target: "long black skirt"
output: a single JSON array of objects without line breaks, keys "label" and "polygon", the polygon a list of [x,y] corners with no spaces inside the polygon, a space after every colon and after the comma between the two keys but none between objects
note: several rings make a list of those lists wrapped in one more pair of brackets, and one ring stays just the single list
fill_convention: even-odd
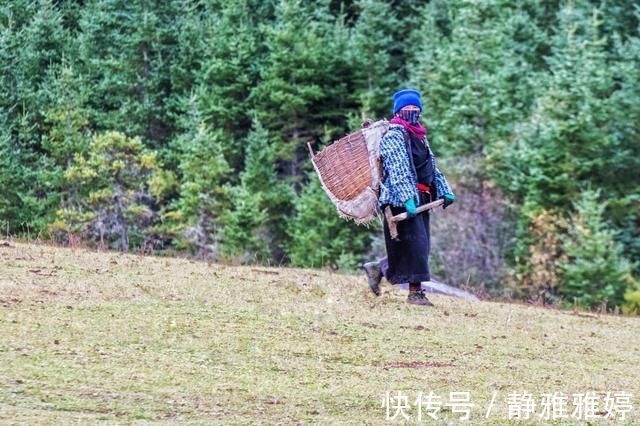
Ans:
[{"label": "long black skirt", "polygon": [[[381,260],[381,266],[384,277],[392,284],[417,283],[430,280],[429,258],[430,248],[430,233],[429,212],[427,211],[409,219],[397,223],[398,240],[391,239],[388,224],[384,220],[384,234],[387,257]],[[395,207],[391,206],[392,213],[396,215],[406,211],[404,207]]]}]

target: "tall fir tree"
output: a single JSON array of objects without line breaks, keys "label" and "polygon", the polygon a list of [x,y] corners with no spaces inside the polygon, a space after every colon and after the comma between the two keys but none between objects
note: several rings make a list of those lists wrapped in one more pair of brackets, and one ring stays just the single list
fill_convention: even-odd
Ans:
[{"label": "tall fir tree", "polygon": [[91,129],[90,112],[86,106],[90,95],[74,68],[66,60],[58,66],[51,68],[46,83],[43,88],[42,93],[47,99],[49,106],[44,112],[44,117],[46,128],[43,137],[43,148],[49,152],[56,165],[66,167],[71,163],[76,154],[85,154],[89,147],[91,136]]},{"label": "tall fir tree", "polygon": [[379,118],[390,115],[389,106],[390,95],[399,87],[398,70],[392,68],[394,64],[392,53],[399,41],[393,39],[393,33],[399,22],[392,7],[388,2],[376,0],[361,0],[356,3],[359,15],[353,29],[354,57],[353,62],[357,65],[354,70],[357,80],[358,95],[363,118]]},{"label": "tall fir tree", "polygon": [[173,215],[177,223],[176,233],[181,235],[178,241],[180,247],[188,247],[201,258],[216,259],[219,255],[219,241],[222,227],[221,220],[223,214],[229,207],[229,185],[232,175],[232,170],[225,158],[222,146],[224,138],[222,131],[214,130],[204,123],[195,98],[191,102],[192,108],[183,126],[189,129],[175,140],[176,149],[179,153],[179,172],[180,180],[179,197],[175,202],[175,211]]},{"label": "tall fir tree", "polygon": [[503,162],[504,170],[497,173],[501,183],[521,200],[527,200],[546,207],[570,208],[573,200],[578,196],[585,184],[591,182],[601,189],[617,185],[608,177],[618,168],[615,135],[611,130],[612,123],[610,98],[615,88],[612,74],[608,70],[603,38],[598,33],[599,17],[595,14],[591,22],[580,19],[582,11],[564,9],[561,13],[562,25],[554,39],[553,55],[547,58],[550,65],[551,73],[546,81],[546,87],[537,100],[529,118],[517,127],[513,135],[513,142],[507,146]]},{"label": "tall fir tree", "polygon": [[[438,11],[433,9],[437,4],[425,10],[426,29],[420,41],[420,49],[415,66],[410,70],[411,78],[417,88],[423,89],[426,110],[424,114],[430,132],[440,146],[446,147],[446,151],[441,154],[445,156],[468,155],[486,155],[488,146],[510,130],[511,112],[508,103],[508,93],[513,84],[501,77],[511,52],[507,48],[506,40],[501,25],[509,12],[502,9],[495,2],[474,2],[460,1],[448,6],[449,15],[447,24],[437,23]],[[440,32],[445,28],[449,34]]]},{"label": "tall fir tree", "polygon": [[288,245],[287,251],[293,265],[303,267],[313,267],[330,266],[334,268],[352,269],[361,261],[369,246],[371,238],[370,229],[350,223],[339,217],[334,207],[323,190],[318,178],[314,174],[301,193],[295,201],[296,211],[296,217],[288,223],[288,230],[291,239]]},{"label": "tall fir tree", "polygon": [[91,109],[95,111],[93,119],[97,131],[118,130],[133,135],[144,137],[146,142],[160,148],[167,140],[172,129],[172,120],[168,115],[166,101],[170,93],[169,60],[173,55],[176,35],[175,20],[177,1],[152,0],[141,2],[130,2],[123,0],[92,0],[83,7],[79,23],[78,50],[78,70],[93,94],[90,100]]},{"label": "tall fir tree", "polygon": [[271,132],[275,145],[275,155],[280,162],[282,174],[297,179],[302,175],[302,160],[307,158],[306,143],[317,143],[323,134],[336,135],[344,132],[346,123],[345,108],[354,107],[350,65],[344,56],[348,48],[348,32],[341,19],[336,21],[329,13],[327,2],[323,1],[313,5],[297,0],[280,0],[277,11],[277,18],[273,25],[267,29],[268,58],[261,72],[261,80],[251,95],[257,106],[256,111],[261,122]]},{"label": "tall fir tree", "polygon": [[[602,170],[605,179],[616,185],[611,188],[615,190],[610,200],[608,211],[617,227],[621,230],[621,240],[630,259],[634,261],[636,274],[640,276],[640,182],[637,178],[637,172],[640,168],[640,36],[634,36],[623,42],[618,42],[616,47],[618,60],[609,70],[615,70],[615,79],[619,84],[618,88],[611,98],[612,118],[611,123],[612,127],[611,131],[614,136],[614,145],[608,154],[614,156],[610,161],[616,166]],[[640,11],[636,14],[640,16]]]},{"label": "tall fir tree", "polygon": [[229,2],[225,2],[215,9],[209,11],[211,18],[206,21],[203,35],[206,49],[199,65],[200,70],[196,78],[195,92],[204,120],[213,128],[223,131],[228,142],[223,145],[224,153],[231,166],[238,171],[242,165],[242,146],[238,141],[246,136],[251,125],[251,110],[253,106],[248,100],[252,88],[256,85],[262,60],[262,54],[259,43],[260,27],[256,24],[250,0],[236,0]]},{"label": "tall fir tree", "polygon": [[575,212],[570,223],[568,239],[564,243],[564,249],[567,259],[566,263],[559,266],[562,268],[560,290],[565,297],[566,302],[594,308],[604,302],[610,308],[623,305],[625,293],[631,289],[631,285],[634,281],[631,275],[631,265],[623,254],[622,246],[617,242],[615,233],[609,229],[604,218],[605,204],[599,201],[599,191],[586,190],[576,202]]},{"label": "tall fir tree", "polygon": [[246,148],[245,165],[240,177],[240,182],[232,199],[233,207],[228,213],[225,221],[223,244],[223,251],[229,256],[239,257],[243,261],[274,261],[280,263],[284,258],[284,246],[287,236],[286,231],[288,219],[292,211],[293,189],[284,181],[279,181],[276,174],[275,160],[268,132],[256,118],[252,130],[245,142]]},{"label": "tall fir tree", "polygon": [[43,149],[41,138],[47,127],[43,112],[49,109],[49,99],[42,94],[50,68],[59,65],[69,38],[62,24],[62,15],[54,2],[47,0],[35,2],[18,0],[4,4],[0,11],[0,88],[0,124],[3,129],[0,145],[3,165],[0,169],[0,180],[4,184],[0,199],[0,220],[11,233],[43,231],[52,217],[59,199],[51,174],[52,162]]}]

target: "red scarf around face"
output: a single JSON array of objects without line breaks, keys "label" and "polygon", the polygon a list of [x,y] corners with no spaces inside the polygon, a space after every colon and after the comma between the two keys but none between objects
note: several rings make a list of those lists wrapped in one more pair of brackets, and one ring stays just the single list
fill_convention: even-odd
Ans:
[{"label": "red scarf around face", "polygon": [[420,140],[424,139],[426,135],[426,127],[425,129],[419,121],[417,124],[413,124],[397,116],[396,116],[390,120],[390,123],[402,125],[409,133],[416,137]]}]

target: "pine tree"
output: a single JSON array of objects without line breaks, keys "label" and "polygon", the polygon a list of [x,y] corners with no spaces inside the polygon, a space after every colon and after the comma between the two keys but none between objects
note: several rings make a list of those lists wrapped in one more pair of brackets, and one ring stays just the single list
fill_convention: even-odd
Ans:
[{"label": "pine tree", "polygon": [[416,65],[411,71],[411,79],[417,88],[423,88],[425,110],[423,114],[433,139],[447,150],[440,155],[446,156],[465,155],[487,155],[489,146],[509,132],[513,112],[509,107],[509,92],[517,86],[517,82],[511,82],[503,74],[508,72],[513,52],[509,51],[502,26],[509,12],[501,9],[497,4],[489,2],[471,2],[461,1],[449,6],[450,16],[446,27],[449,35],[440,33],[443,24],[437,24],[438,11],[433,6],[425,10],[427,23]]},{"label": "pine tree", "polygon": [[108,132],[95,137],[86,155],[76,154],[73,162],[66,170],[64,176],[66,183],[70,190],[63,202],[63,207],[58,212],[58,220],[50,226],[51,231],[57,234],[76,234],[97,241],[102,245],[116,243],[122,252],[126,252],[130,246],[130,238],[135,237],[134,245],[139,245],[144,238],[144,228],[151,225],[154,219],[153,200],[148,191],[148,182],[153,173],[159,169],[155,153],[145,149],[140,138],[129,138],[119,132]]},{"label": "pine tree", "polygon": [[272,260],[279,262],[284,258],[283,243],[286,238],[287,219],[291,213],[292,187],[277,179],[274,155],[268,132],[256,118],[251,132],[245,142],[246,148],[245,165],[240,177],[240,183],[234,193],[233,206],[225,220],[223,251],[229,256],[240,256],[245,260]]},{"label": "pine tree", "polygon": [[224,3],[211,12],[211,19],[205,20],[205,31],[201,36],[205,37],[206,47],[197,77],[195,90],[200,110],[206,123],[213,128],[223,131],[228,141],[223,146],[225,156],[234,170],[241,167],[242,146],[238,141],[246,136],[251,125],[251,110],[254,105],[247,100],[252,88],[256,85],[261,62],[258,26],[255,24],[250,0],[236,0]]},{"label": "pine tree", "polygon": [[313,267],[330,266],[335,268],[340,267],[350,269],[356,266],[363,256],[370,242],[371,232],[366,228],[347,222],[339,217],[333,205],[324,192],[317,177],[313,175],[305,188],[295,201],[296,211],[296,216],[289,224],[290,241],[287,248],[287,253],[293,265],[303,267]]},{"label": "pine tree", "polygon": [[605,302],[610,307],[623,305],[625,293],[632,282],[630,263],[624,257],[621,245],[617,242],[615,233],[607,227],[604,217],[605,204],[599,201],[599,191],[586,190],[576,203],[575,208],[576,212],[571,219],[568,239],[564,243],[564,250],[567,257],[567,263],[561,265],[562,271],[560,289],[567,302],[590,307],[594,307]]},{"label": "pine tree", "polygon": [[177,0],[177,6],[181,12],[175,17],[176,45],[174,53],[170,60],[170,73],[171,91],[168,103],[172,114],[180,114],[182,103],[180,99],[189,96],[196,86],[196,82],[202,73],[202,62],[208,59],[208,51],[210,43],[209,30],[212,19],[212,10],[208,9],[203,11],[203,3],[198,0]]},{"label": "pine tree", "polygon": [[159,148],[167,139],[172,128],[172,121],[167,112],[165,101],[170,93],[169,58],[173,56],[176,36],[175,21],[177,1],[152,0],[141,2],[133,2],[122,0],[95,0],[86,4],[83,8],[79,24],[78,51],[78,69],[92,93],[90,105],[95,114],[96,131],[118,130],[127,134],[141,136]]},{"label": "pine tree", "polygon": [[49,73],[47,81],[42,90],[48,101],[49,107],[44,113],[44,118],[46,126],[46,132],[43,136],[43,148],[47,150],[57,165],[65,167],[71,163],[75,155],[86,153],[90,145],[91,131],[90,113],[86,106],[90,95],[72,66],[65,61],[57,67],[52,68]]},{"label": "pine tree", "polygon": [[245,186],[239,185],[233,192],[232,202],[233,206],[226,214],[224,218],[224,226],[221,247],[222,254],[234,263],[249,263],[264,262],[270,259],[268,241],[265,241],[264,235],[266,231],[267,211],[261,207],[264,203],[262,193],[251,193]]},{"label": "pine tree", "polygon": [[621,233],[621,240],[625,247],[625,253],[636,265],[635,273],[640,276],[640,202],[640,181],[637,177],[637,172],[640,168],[640,37],[630,37],[625,43],[620,42],[616,47],[618,60],[610,69],[614,74],[620,88],[614,93],[611,99],[612,116],[611,123],[611,132],[614,136],[613,144],[606,154],[611,157],[600,169],[601,180],[609,182],[608,188],[610,199],[608,212]]},{"label": "pine tree", "polygon": [[50,69],[58,64],[62,58],[68,35],[62,24],[62,16],[53,1],[47,0],[35,2],[18,0],[3,5],[0,9],[0,94],[0,125],[2,129],[0,136],[0,150],[1,154],[0,181],[4,186],[0,194],[0,220],[9,232],[37,232],[45,230],[60,199],[55,186],[55,177],[51,176],[53,163],[43,150],[41,138],[47,126],[43,112],[49,110],[48,99],[43,92]]},{"label": "pine tree", "polygon": [[392,68],[393,63],[392,52],[400,42],[393,40],[393,34],[398,24],[398,20],[393,9],[388,2],[376,0],[361,0],[356,3],[359,13],[353,32],[354,48],[354,61],[357,65],[354,70],[356,74],[359,100],[363,117],[372,118],[378,118],[390,115],[389,106],[390,95],[398,88],[398,70]]},{"label": "pine tree", "polygon": [[0,228],[4,234],[22,231],[22,225],[32,223],[33,217],[38,213],[46,214],[46,212],[39,212],[38,205],[30,201],[34,200],[30,196],[27,182],[34,180],[33,170],[27,167],[29,158],[25,158],[24,154],[13,141],[9,130],[10,126],[6,122],[6,118],[1,117],[0,122],[0,185],[4,189],[0,194]]},{"label": "pine tree", "polygon": [[[176,201],[173,217],[177,219],[179,228],[176,232],[181,233],[183,241],[202,258],[217,258],[219,254],[218,245],[221,229],[221,218],[225,210],[229,208],[229,189],[228,184],[231,179],[232,171],[224,156],[222,147],[223,133],[212,129],[205,124],[194,99],[191,100],[192,109],[187,121],[191,127],[175,141],[176,149],[179,154],[179,162],[180,182],[179,197]],[[182,126],[189,127],[188,123]]]},{"label": "pine tree", "polygon": [[563,10],[562,27],[554,39],[553,56],[548,58],[551,70],[545,89],[539,98],[529,118],[517,127],[513,136],[514,140],[506,149],[503,162],[504,170],[497,173],[501,183],[521,200],[527,200],[540,206],[560,208],[571,208],[571,201],[577,197],[585,185],[590,182],[602,189],[617,185],[609,177],[618,170],[615,135],[611,130],[612,122],[610,98],[614,92],[614,83],[608,69],[602,40],[598,35],[598,16],[594,15],[593,25],[589,26],[570,10]]},{"label": "pine tree", "polygon": [[267,31],[268,58],[261,72],[261,81],[250,95],[257,105],[256,111],[260,120],[271,133],[275,146],[276,159],[280,160],[283,175],[300,178],[302,158],[307,159],[306,143],[316,143],[324,133],[333,136],[344,132],[346,121],[345,109],[354,106],[354,96],[349,77],[353,75],[344,53],[348,50],[348,34],[342,20],[334,20],[328,12],[327,2],[319,2],[314,8],[299,0],[281,0],[277,10],[277,20]]}]

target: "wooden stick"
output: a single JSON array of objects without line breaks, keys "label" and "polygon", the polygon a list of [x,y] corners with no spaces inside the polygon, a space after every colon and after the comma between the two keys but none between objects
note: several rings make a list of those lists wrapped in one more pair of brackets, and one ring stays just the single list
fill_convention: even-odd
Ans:
[{"label": "wooden stick", "polygon": [[[390,233],[391,238],[395,240],[398,238],[397,223],[398,222],[405,220],[409,217],[407,213],[401,213],[395,216],[392,215],[391,210],[389,206],[387,206],[384,213],[386,218]],[[440,199],[420,206],[416,209],[416,214],[418,214],[427,211],[443,204],[444,204],[444,199]]]},{"label": "wooden stick", "polygon": [[[444,204],[444,199],[440,199],[420,206],[416,208],[416,214],[423,213],[421,212],[427,211],[443,204]],[[401,213],[392,217],[392,220],[395,222],[406,220],[408,218],[408,214],[406,213]]]}]

